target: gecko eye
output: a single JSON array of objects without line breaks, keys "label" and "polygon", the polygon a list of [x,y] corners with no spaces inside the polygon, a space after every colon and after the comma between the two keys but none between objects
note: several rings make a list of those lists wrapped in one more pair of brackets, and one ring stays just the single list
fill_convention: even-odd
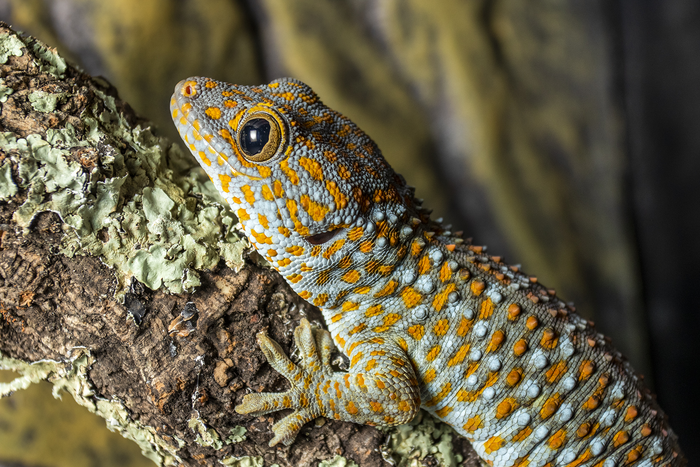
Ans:
[{"label": "gecko eye", "polygon": [[318,245],[326,243],[336,236],[342,229],[337,229],[306,237],[305,238],[306,241],[313,245]]},{"label": "gecko eye", "polygon": [[268,160],[276,154],[280,146],[281,141],[280,130],[278,124],[273,117],[263,113],[256,113],[243,122],[238,133],[238,144],[245,158],[254,162],[263,162]]}]

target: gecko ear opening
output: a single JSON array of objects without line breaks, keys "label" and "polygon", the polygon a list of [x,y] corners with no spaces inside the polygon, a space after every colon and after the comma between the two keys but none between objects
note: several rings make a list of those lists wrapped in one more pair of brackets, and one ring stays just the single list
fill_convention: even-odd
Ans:
[{"label": "gecko ear opening", "polygon": [[336,229],[324,232],[318,234],[305,237],[306,241],[313,245],[318,245],[323,244],[333,239],[336,235],[342,231],[342,229]]}]

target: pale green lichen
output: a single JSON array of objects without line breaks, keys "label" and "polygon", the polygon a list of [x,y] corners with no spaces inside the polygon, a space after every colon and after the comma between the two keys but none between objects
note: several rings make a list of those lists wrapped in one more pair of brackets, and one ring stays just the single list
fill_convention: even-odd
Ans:
[{"label": "pale green lichen", "polygon": [[453,452],[452,438],[456,435],[451,427],[443,423],[438,422],[425,412],[421,411],[409,424],[402,425],[384,430],[389,433],[389,440],[387,446],[389,453],[396,463],[397,467],[410,467],[422,465],[419,461],[430,455],[434,456],[441,466],[450,467],[455,467],[463,461],[462,455]]},{"label": "pale green lichen", "polygon": [[224,445],[218,433],[212,428],[207,426],[197,413],[188,422],[188,426],[196,435],[195,442],[200,445],[210,447],[216,450],[221,449]]},{"label": "pale green lichen", "polygon": [[[219,463],[225,466],[230,467],[263,467],[264,463],[262,456],[244,457],[235,457],[231,456],[219,460]],[[274,467],[275,463],[274,465],[269,467]]]},{"label": "pale green lichen", "polygon": [[[114,98],[95,88],[94,92],[103,102],[81,116],[87,132],[82,140],[71,125],[59,130],[49,129],[44,137],[35,134],[19,139],[10,133],[0,134],[0,147],[18,166],[19,179],[16,184],[27,192],[26,200],[14,215],[14,222],[27,230],[38,213],[48,211],[57,212],[66,224],[61,252],[69,256],[88,254],[98,256],[113,269],[118,281],[117,297],[121,297],[132,276],[153,290],[163,287],[172,293],[191,291],[200,284],[198,270],[212,269],[222,259],[233,269],[240,270],[248,243],[237,231],[237,221],[196,163],[162,139],[154,136],[148,128],[130,126],[119,111]],[[35,92],[29,96],[35,110],[46,112],[53,110],[65,96],[43,92]],[[99,165],[83,166],[70,154],[80,151],[95,153],[100,150]],[[35,50],[43,50],[42,59],[54,57],[46,65],[56,73],[65,71],[53,51],[34,45]],[[0,180],[0,195],[10,194],[15,183],[3,176]],[[0,38],[6,50],[18,50],[16,35]]]},{"label": "pale green lichen", "polygon": [[29,94],[29,101],[35,111],[46,113],[50,113],[55,111],[58,105],[66,100],[67,94],[65,93],[50,93],[42,91],[36,91]]},{"label": "pale green lichen", "polygon": [[17,187],[12,179],[11,165],[8,161],[0,167],[0,200],[5,201],[12,197],[17,193]]},{"label": "pale green lichen", "polygon": [[337,455],[333,459],[321,461],[318,465],[318,467],[360,467],[356,463],[341,456]]},{"label": "pale green lichen", "polygon": [[181,462],[176,451],[185,444],[178,440],[178,446],[170,445],[158,435],[154,429],[131,419],[125,406],[118,400],[103,400],[95,397],[94,389],[87,375],[88,368],[94,363],[94,358],[88,350],[83,348],[74,348],[66,361],[43,360],[29,363],[7,357],[0,354],[0,369],[14,371],[21,375],[10,382],[0,384],[0,397],[9,395],[15,391],[26,388],[31,384],[46,380],[53,383],[53,396],[60,399],[62,391],[70,394],[78,403],[106,420],[108,428],[137,443],[141,449],[143,455],[159,465],[174,465]]},{"label": "pale green lichen", "polygon": [[3,103],[7,101],[8,96],[12,94],[15,91],[10,87],[6,86],[4,81],[1,77],[0,80],[0,103]]},{"label": "pale green lichen", "polygon": [[236,426],[232,428],[231,427],[229,436],[226,440],[226,444],[235,444],[244,441],[246,438],[247,428],[240,426]]},{"label": "pale green lichen", "polygon": [[17,36],[13,35],[6,35],[0,39],[0,64],[6,63],[8,59],[12,56],[16,56],[18,57],[23,55],[22,49],[25,45]]},{"label": "pale green lichen", "polygon": [[[80,117],[86,134],[80,137],[73,126],[47,130],[46,135],[32,134],[20,138],[9,132],[0,132],[0,151],[7,155],[0,169],[0,200],[6,200],[21,188],[27,196],[15,213],[12,220],[27,232],[39,212],[56,212],[64,222],[61,252],[67,256],[93,255],[112,268],[118,283],[117,297],[122,296],[131,277],[136,278],[153,290],[163,287],[174,294],[189,291],[201,283],[197,271],[214,268],[222,258],[229,267],[238,270],[243,266],[243,254],[248,242],[237,234],[237,221],[196,163],[161,138],[154,137],[149,128],[131,126],[118,110],[114,98],[103,93],[97,85],[92,91],[102,101],[85,110]],[[136,442],[146,456],[159,465],[169,465],[181,462],[176,453],[186,442],[157,433],[155,429],[132,420],[126,408],[120,400],[96,400],[85,373],[93,358],[87,351],[79,350],[67,366],[65,361],[26,363],[0,356],[0,367],[19,371],[22,376],[0,387],[0,396],[45,379],[54,384],[54,395],[66,390],[82,405],[106,419],[108,428]],[[24,47],[35,53],[34,62],[44,71],[60,78],[67,68],[65,61],[52,50],[32,38],[5,35],[0,37],[0,63],[5,63],[10,56],[21,56]],[[50,112],[68,96],[35,91],[29,98],[35,111]],[[213,430],[205,430],[197,436],[200,444],[223,445]],[[0,95],[6,99],[13,91],[2,82],[0,86]],[[18,176],[13,180],[12,166],[16,167]],[[243,435],[235,431],[232,441]]]}]

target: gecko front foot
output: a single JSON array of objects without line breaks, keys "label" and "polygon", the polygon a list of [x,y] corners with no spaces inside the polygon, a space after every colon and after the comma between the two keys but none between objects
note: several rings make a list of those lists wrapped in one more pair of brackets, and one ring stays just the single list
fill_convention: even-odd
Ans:
[{"label": "gecko front foot", "polygon": [[333,344],[329,333],[322,329],[312,328],[308,320],[302,319],[294,334],[295,342],[303,359],[298,365],[292,362],[277,343],[262,332],[257,335],[258,344],[272,367],[284,376],[293,387],[285,393],[271,393],[249,394],[245,396],[242,403],[234,409],[241,414],[251,414],[257,416],[285,409],[296,409],[293,413],[285,417],[273,426],[274,437],[270,442],[271,447],[280,442],[288,446],[293,442],[302,426],[313,419],[327,414],[323,403],[324,399],[316,392],[320,390],[323,381],[329,380],[333,371],[330,365],[330,360]]}]

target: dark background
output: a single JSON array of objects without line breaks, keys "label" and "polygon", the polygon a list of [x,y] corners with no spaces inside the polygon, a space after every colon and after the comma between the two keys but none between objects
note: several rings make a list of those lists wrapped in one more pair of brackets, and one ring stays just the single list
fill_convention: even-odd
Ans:
[{"label": "dark background", "polygon": [[695,344],[700,341],[700,247],[697,240],[700,226],[700,3],[696,0],[541,0],[447,0],[439,2],[383,0],[304,1],[270,0],[151,0],[110,2],[97,0],[0,0],[0,18],[54,46],[91,74],[107,77],[139,113],[153,120],[162,132],[177,140],[168,113],[168,100],[175,82],[194,74],[242,84],[266,82],[280,76],[293,76],[310,84],[327,104],[352,118],[377,141],[390,163],[412,183],[435,211],[480,243],[539,278],[610,335],[655,390],[693,466],[699,457],[700,369]]}]

